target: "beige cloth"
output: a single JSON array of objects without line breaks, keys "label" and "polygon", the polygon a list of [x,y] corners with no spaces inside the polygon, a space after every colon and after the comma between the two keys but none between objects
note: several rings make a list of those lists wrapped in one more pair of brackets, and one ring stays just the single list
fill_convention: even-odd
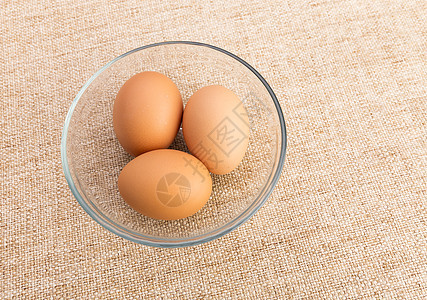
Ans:
[{"label": "beige cloth", "polygon": [[[427,6],[424,0],[388,1],[366,0],[329,1],[152,1],[3,1],[0,5],[0,153],[1,157],[0,204],[0,299],[107,299],[163,298],[176,299],[277,299],[356,298],[421,299],[427,297]],[[270,199],[252,219],[228,235],[207,244],[183,249],[158,249],[135,244],[118,237],[104,229],[87,215],[72,196],[62,172],[59,146],[63,122],[72,100],[88,78],[109,60],[133,48],[165,40],[188,40],[204,42],[224,48],[248,61],[266,78],[278,96],[287,122],[288,134],[288,151],[282,176]]]}]

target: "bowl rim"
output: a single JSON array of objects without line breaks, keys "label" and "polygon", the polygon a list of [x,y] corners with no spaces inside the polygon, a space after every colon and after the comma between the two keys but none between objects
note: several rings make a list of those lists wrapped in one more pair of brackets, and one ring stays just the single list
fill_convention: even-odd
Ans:
[{"label": "bowl rim", "polygon": [[[162,42],[150,44],[133,49],[117,57],[110,61],[97,71],[82,87],[74,99],[69,109],[64,123],[61,140],[61,158],[64,174],[69,187],[73,195],[89,216],[106,229],[115,234],[125,239],[144,245],[163,248],[172,248],[192,246],[208,242],[216,239],[230,232],[238,227],[251,218],[265,203],[270,196],[280,177],[285,159],[287,144],[287,135],[285,122],[279,102],[275,94],[270,86],[264,78],[247,62],[235,55],[221,48],[211,45],[205,43],[189,41],[165,41]],[[180,45],[178,44],[197,46],[209,48],[215,50],[235,59],[249,69],[261,82],[267,90],[273,100],[280,123],[281,135],[280,155],[277,167],[269,185],[264,187],[260,194],[263,194],[263,198],[258,203],[259,195],[256,199],[250,206],[231,221],[220,227],[212,231],[190,238],[164,239],[138,234],[142,239],[130,235],[128,230],[122,226],[112,221],[118,228],[112,226],[97,214],[103,215],[107,220],[111,220],[101,212],[97,212],[90,207],[79,193],[71,175],[66,151],[68,128],[75,108],[82,95],[94,80],[103,72],[120,59],[139,51],[150,48],[166,45]]]}]

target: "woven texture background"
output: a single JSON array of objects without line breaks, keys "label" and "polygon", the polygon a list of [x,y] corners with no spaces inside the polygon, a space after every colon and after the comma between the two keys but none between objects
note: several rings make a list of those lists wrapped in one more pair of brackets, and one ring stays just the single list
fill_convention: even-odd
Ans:
[{"label": "woven texture background", "polygon": [[[0,239],[0,299],[96,298],[129,299],[139,298],[226,299],[252,299],[381,298],[422,299],[427,297],[427,4],[424,0],[387,1],[367,0],[327,1],[158,1],[40,0],[40,1],[0,1]],[[207,244],[183,249],[159,249],[138,245],[115,236],[93,221],[78,204],[69,190],[62,172],[59,147],[63,122],[71,102],[86,80],[98,69],[113,58],[136,47],[165,40],[192,40],[216,45],[240,56],[251,64],[264,76],[278,96],[287,122],[288,134],[288,152],[282,176],[271,198],[252,219],[228,235]]]}]

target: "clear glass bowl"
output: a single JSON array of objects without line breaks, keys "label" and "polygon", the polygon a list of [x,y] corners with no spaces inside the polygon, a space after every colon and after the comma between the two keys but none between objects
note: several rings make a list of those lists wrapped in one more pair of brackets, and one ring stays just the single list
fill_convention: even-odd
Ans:
[{"label": "clear glass bowl", "polygon": [[[267,200],[279,178],[285,158],[286,144],[286,129],[281,109],[274,93],[262,76],[250,65],[238,57],[222,49],[207,44],[180,41],[159,43],[137,48],[114,59],[96,72],[82,88],[72,103],[65,121],[61,144],[62,163],[66,179],[72,192],[79,203],[90,216],[108,230],[126,239],[149,246],[166,247],[179,247],[195,245],[213,240],[233,230],[250,218]],[[149,218],[138,213],[128,206],[120,196],[117,185],[118,176],[121,170],[132,158],[121,147],[113,132],[112,112],[115,96],[124,82],[136,73],[149,70],[163,73],[174,81],[181,93],[185,104],[190,96],[201,87],[214,84],[222,85],[232,90],[239,96],[248,112],[250,123],[249,145],[244,158],[236,170],[226,175],[212,175],[213,183],[213,190],[210,200],[199,212],[188,218],[172,221],[162,221]],[[170,148],[187,151],[181,130]]]}]

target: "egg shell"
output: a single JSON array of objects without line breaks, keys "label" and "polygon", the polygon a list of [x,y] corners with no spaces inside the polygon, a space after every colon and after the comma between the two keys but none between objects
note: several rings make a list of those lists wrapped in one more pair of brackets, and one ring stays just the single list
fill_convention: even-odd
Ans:
[{"label": "egg shell", "polygon": [[181,123],[183,108],[182,98],[178,89],[171,79],[160,73],[148,71],[134,75],[122,86],[117,95],[114,103],[113,114],[113,124],[115,133],[120,143],[127,152],[133,156],[137,156],[145,152],[157,149],[166,148],[172,143],[177,133]]},{"label": "egg shell", "polygon": [[184,110],[182,125],[184,138],[190,152],[203,162],[210,172],[217,174],[225,174],[230,172],[236,168],[244,157],[249,141],[249,120],[247,112],[243,104],[235,93],[225,87],[217,85],[212,85],[200,89],[193,94],[188,101]]},{"label": "egg shell", "polygon": [[124,167],[119,176],[118,183],[119,190],[124,200],[134,209],[142,214],[152,218],[163,220],[174,220],[184,218],[193,215],[203,207],[209,199],[212,189],[212,180],[208,170],[198,159],[191,155],[181,151],[169,149],[162,149],[148,152],[135,158]]}]

